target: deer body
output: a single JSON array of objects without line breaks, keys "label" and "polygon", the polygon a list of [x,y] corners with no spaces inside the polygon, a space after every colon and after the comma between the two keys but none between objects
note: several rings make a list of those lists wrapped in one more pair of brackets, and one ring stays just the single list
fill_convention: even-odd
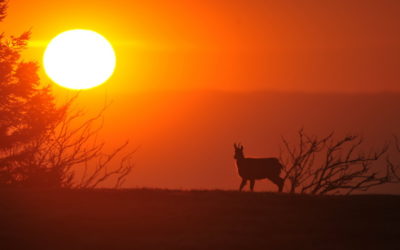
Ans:
[{"label": "deer body", "polygon": [[250,183],[250,188],[252,192],[255,184],[255,180],[268,179],[278,186],[280,193],[282,190],[284,181],[280,177],[280,173],[282,168],[281,164],[277,158],[248,158],[244,157],[243,150],[243,146],[237,145],[235,143],[235,155],[236,163],[240,177],[242,178],[242,182],[239,189],[241,191],[246,184],[249,179]]}]

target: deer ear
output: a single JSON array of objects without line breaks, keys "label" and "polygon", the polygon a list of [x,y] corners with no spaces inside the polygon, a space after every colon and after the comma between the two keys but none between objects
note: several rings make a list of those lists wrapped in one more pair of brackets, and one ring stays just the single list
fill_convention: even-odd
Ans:
[{"label": "deer ear", "polygon": [[243,146],[241,144],[240,149],[241,150],[243,150]]},{"label": "deer ear", "polygon": [[236,148],[237,150],[237,146],[236,143],[233,144],[235,150]]}]

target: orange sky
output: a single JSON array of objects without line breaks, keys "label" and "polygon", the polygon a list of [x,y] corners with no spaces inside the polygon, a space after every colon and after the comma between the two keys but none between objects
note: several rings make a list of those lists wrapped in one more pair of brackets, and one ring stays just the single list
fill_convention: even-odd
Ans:
[{"label": "orange sky", "polygon": [[[1,24],[4,30],[14,35],[32,27],[32,45],[44,45],[57,34],[68,29],[79,28],[93,29],[107,37],[113,44],[117,52],[118,62],[116,74],[108,83],[115,90],[127,91],[171,89],[193,89],[255,90],[259,89],[291,91],[308,91],[360,92],[400,90],[398,69],[400,54],[400,18],[400,2],[395,0],[371,1],[321,1],[317,0],[301,1],[247,1],[243,0],[167,1],[144,0],[138,1],[101,1],[95,0],[45,1],[10,0],[7,20]],[[32,58],[40,61],[44,47],[33,47],[27,52]]]},{"label": "orange sky", "polygon": [[[10,0],[8,15],[0,28],[8,34],[18,34],[31,28],[33,33],[31,47],[25,52],[25,58],[41,61],[46,44],[56,35],[66,30],[80,28],[91,29],[105,36],[114,46],[117,56],[117,66],[114,76],[103,86],[82,92],[79,101],[85,109],[99,110],[105,97],[115,102],[107,111],[103,134],[105,141],[112,147],[130,138],[134,147],[142,146],[135,156],[136,166],[127,183],[127,187],[208,188],[236,189],[239,182],[232,156],[232,142],[241,141],[245,146],[246,154],[258,156],[278,156],[280,137],[293,135],[302,126],[313,134],[322,135],[334,130],[340,135],[352,132],[362,134],[379,145],[393,134],[400,135],[398,114],[400,96],[396,94],[378,94],[374,92],[400,91],[399,59],[400,55],[400,0],[354,1],[341,0],[333,1],[311,0],[307,1],[225,0],[179,1],[175,0],[107,1],[91,0],[47,1]],[[273,186],[266,181],[256,185],[256,189],[273,190]],[[58,98],[72,93],[54,86]],[[41,69],[43,83],[50,82]],[[353,92],[348,95],[339,92]],[[269,93],[264,90],[278,91]]]}]

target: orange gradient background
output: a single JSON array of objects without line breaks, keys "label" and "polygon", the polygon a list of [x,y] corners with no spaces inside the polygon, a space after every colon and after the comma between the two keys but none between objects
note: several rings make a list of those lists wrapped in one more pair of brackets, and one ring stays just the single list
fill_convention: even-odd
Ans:
[{"label": "orange gradient background", "polygon": [[[397,117],[400,104],[399,92],[400,24],[400,2],[395,0],[373,1],[295,1],[247,1],[243,0],[165,1],[124,1],[120,0],[108,1],[32,1],[10,0],[8,14],[1,29],[8,34],[17,35],[31,28],[33,33],[29,47],[24,53],[25,58],[41,62],[46,44],[60,32],[78,28],[94,30],[108,39],[116,51],[117,67],[111,79],[102,86],[82,93],[79,102],[92,112],[100,109],[106,98],[114,103],[108,110],[103,135],[112,146],[128,138],[135,145],[141,146],[136,155],[136,165],[126,187],[140,186],[178,188],[211,188],[236,189],[239,182],[233,162],[232,142],[241,140],[245,147],[245,153],[258,156],[279,154],[280,135],[293,135],[302,125],[312,133],[321,134],[333,130],[339,133],[358,132],[369,138],[371,143],[380,143],[391,134],[400,132],[400,122]],[[60,101],[73,94],[54,85],[54,92]],[[258,185],[260,189],[273,189],[266,180]],[[51,83],[41,68],[41,75],[43,83]]]}]

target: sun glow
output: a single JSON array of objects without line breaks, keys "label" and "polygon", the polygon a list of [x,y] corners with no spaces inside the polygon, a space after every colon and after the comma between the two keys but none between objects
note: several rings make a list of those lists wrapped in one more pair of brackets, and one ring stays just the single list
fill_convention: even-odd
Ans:
[{"label": "sun glow", "polygon": [[74,89],[88,89],[99,85],[105,82],[113,74],[116,63],[116,58],[115,53],[110,43],[102,36],[94,31],[78,29],[64,32],[55,37],[48,45],[44,54],[43,61],[46,74],[56,83],[64,87]]}]

